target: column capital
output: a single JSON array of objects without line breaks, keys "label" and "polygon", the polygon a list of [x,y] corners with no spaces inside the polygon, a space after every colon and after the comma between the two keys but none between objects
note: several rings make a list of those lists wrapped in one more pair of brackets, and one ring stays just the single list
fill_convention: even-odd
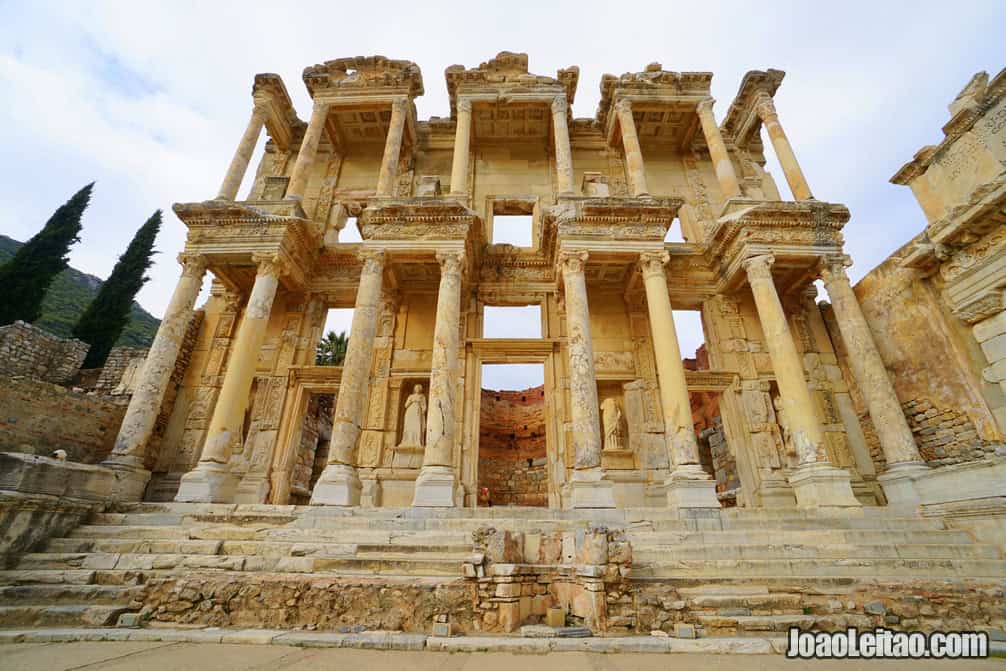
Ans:
[{"label": "column capital", "polygon": [[457,275],[461,273],[465,259],[465,254],[463,250],[438,250],[435,255],[441,269],[441,273]]},{"label": "column capital", "polygon": [[759,117],[766,122],[777,118],[777,111],[775,107],[773,98],[769,94],[764,91],[760,91],[755,95],[754,108]]},{"label": "column capital", "polygon": [[771,268],[775,261],[775,257],[771,254],[765,254],[753,257],[745,260],[742,265],[749,279],[772,279]]},{"label": "column capital", "polygon": [[290,269],[289,264],[280,254],[260,253],[252,253],[252,259],[257,265],[257,275],[268,275],[278,278],[289,273]]},{"label": "column capital", "polygon": [[182,277],[188,277],[201,278],[207,269],[207,259],[202,255],[189,252],[180,252],[177,257],[177,261],[182,267]]},{"label": "column capital", "polygon": [[566,97],[563,95],[559,95],[554,97],[551,103],[551,110],[553,114],[560,114],[565,115],[568,110],[568,103]]},{"label": "column capital", "polygon": [[404,114],[407,109],[407,98],[403,97],[397,97],[392,100],[391,105],[392,111],[393,113]]},{"label": "column capital", "polygon": [[357,256],[363,263],[363,272],[382,272],[386,259],[386,254],[384,250],[380,249],[365,249],[358,250]]},{"label": "column capital", "polygon": [[852,266],[852,260],[848,255],[842,254],[822,258],[819,267],[819,275],[826,285],[834,282],[843,280],[847,283],[849,280],[844,268]]},{"label": "column capital", "polygon": [[617,114],[632,113],[632,106],[630,101],[626,99],[621,99],[616,102],[614,108]]},{"label": "column capital", "polygon": [[712,114],[713,106],[715,102],[715,98],[709,97],[698,102],[696,108],[697,112],[701,114]]},{"label": "column capital", "polygon": [[557,259],[557,263],[563,275],[572,274],[582,274],[585,268],[586,262],[589,257],[587,250],[564,250],[559,252]]},{"label": "column capital", "polygon": [[472,109],[472,103],[471,99],[462,97],[458,97],[456,103],[456,108],[459,113],[471,113]]},{"label": "column capital", "polygon": [[271,97],[263,92],[258,92],[253,98],[253,104],[252,117],[264,117],[268,114],[272,101]]},{"label": "column capital", "polygon": [[656,251],[642,252],[639,257],[640,268],[644,277],[649,277],[654,275],[665,276],[665,270],[664,268],[669,261],[669,253],[665,250]]},{"label": "column capital", "polygon": [[320,114],[327,113],[330,106],[329,101],[314,99],[312,109],[312,114]]}]

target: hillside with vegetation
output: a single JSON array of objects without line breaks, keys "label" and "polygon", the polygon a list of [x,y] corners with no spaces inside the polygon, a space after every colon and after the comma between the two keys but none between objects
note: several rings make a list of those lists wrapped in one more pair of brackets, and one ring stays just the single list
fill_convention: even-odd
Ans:
[{"label": "hillside with vegetation", "polygon": [[[70,267],[58,275],[52,284],[42,304],[42,316],[34,324],[62,337],[72,337],[72,328],[87,306],[97,294],[103,283],[101,279]],[[129,322],[115,345],[137,347],[148,347],[152,341],[160,322],[134,301]],[[24,243],[0,234],[0,266],[10,259]]]}]

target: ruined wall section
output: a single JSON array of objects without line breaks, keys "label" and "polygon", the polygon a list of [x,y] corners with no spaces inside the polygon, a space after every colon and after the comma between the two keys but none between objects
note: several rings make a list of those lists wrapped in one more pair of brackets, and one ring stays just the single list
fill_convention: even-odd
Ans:
[{"label": "ruined wall section", "polygon": [[90,346],[78,339],[63,339],[40,328],[22,321],[17,321],[11,324],[0,327],[0,375],[9,376],[25,376],[38,380],[64,385],[69,383],[77,374]]}]

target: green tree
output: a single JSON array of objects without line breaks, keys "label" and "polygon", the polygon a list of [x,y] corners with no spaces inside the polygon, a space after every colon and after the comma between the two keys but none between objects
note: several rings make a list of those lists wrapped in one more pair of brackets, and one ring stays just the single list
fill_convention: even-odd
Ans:
[{"label": "green tree", "polygon": [[42,301],[53,279],[69,265],[67,255],[71,245],[78,241],[81,228],[81,217],[88,204],[93,186],[93,182],[81,189],[68,201],[56,210],[41,231],[24,244],[8,262],[0,267],[0,285],[5,296],[0,303],[0,325],[10,324],[17,320],[33,322],[40,317]]},{"label": "green tree", "polygon": [[316,349],[316,365],[327,366],[335,366],[342,365],[345,358],[348,345],[348,337],[345,331],[337,334],[333,331],[329,331],[325,337],[320,341]]},{"label": "green tree", "polygon": [[91,345],[83,365],[86,369],[101,367],[129,320],[132,305],[137,293],[149,279],[145,273],[152,264],[153,246],[162,222],[162,213],[158,209],[137,231],[126,250],[119,258],[111,274],[102,286],[98,294],[88,306],[73,329],[73,336]]}]

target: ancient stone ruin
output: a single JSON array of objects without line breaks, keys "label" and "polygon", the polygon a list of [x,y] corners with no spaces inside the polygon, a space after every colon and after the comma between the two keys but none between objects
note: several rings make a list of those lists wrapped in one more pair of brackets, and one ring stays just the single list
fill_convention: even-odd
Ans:
[{"label": "ancient stone ruin", "polygon": [[[837,629],[848,626],[1001,631],[1006,621],[1006,479],[1006,125],[1006,74],[977,76],[953,103],[943,142],[923,149],[892,180],[911,186],[930,222],[926,229],[853,288],[842,232],[851,212],[828,194],[813,195],[773,102],[783,71],[749,71],[716,119],[708,72],[674,72],[655,62],[639,72],[603,76],[600,105],[592,118],[572,118],[579,68],[533,75],[526,54],[504,52],[476,67],[453,65],[444,73],[451,106],[444,116],[418,120],[414,101],[425,89],[417,64],[378,56],[335,59],[303,70],[313,106],[302,121],[277,74],[254,77],[251,116],[215,198],[173,206],[188,231],[179,280],[154,342],[141,365],[119,356],[113,387],[128,403],[111,449],[96,459],[5,454],[1,480],[6,569],[0,575],[0,624],[8,627],[135,624],[468,634],[517,632],[524,626],[584,627],[596,635],[779,636],[791,626]],[[488,338],[483,322],[486,307],[536,306],[541,326],[539,337]],[[335,308],[354,309],[348,351],[342,366],[313,365],[327,314]],[[541,364],[545,384],[522,391],[482,390],[482,365]],[[686,362],[674,326],[676,310],[701,311],[705,345]],[[531,217],[531,245],[500,244],[495,234],[514,216]],[[786,201],[764,163],[773,150],[794,199]],[[194,310],[206,274],[212,277],[210,298]],[[237,193],[249,166],[256,174],[249,194]],[[263,127],[269,136],[263,154],[252,156]],[[347,227],[357,227],[363,242],[344,242]],[[831,303],[817,302],[819,279]]]}]

